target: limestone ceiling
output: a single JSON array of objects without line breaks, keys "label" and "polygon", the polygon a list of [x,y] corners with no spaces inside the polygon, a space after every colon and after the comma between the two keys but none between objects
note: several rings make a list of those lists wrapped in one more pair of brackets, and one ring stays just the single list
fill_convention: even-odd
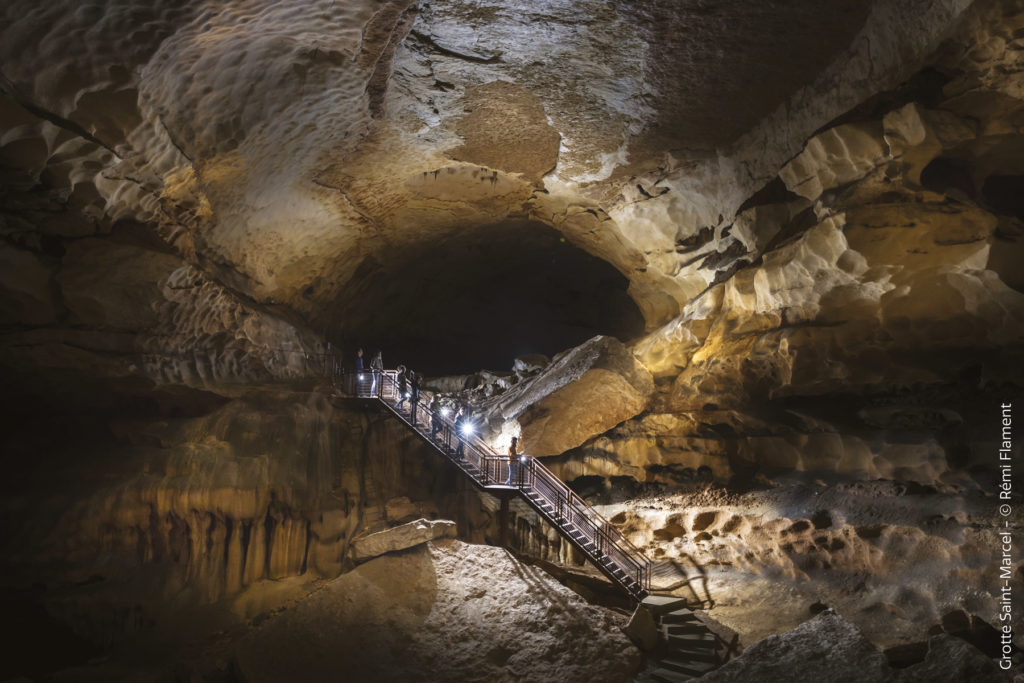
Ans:
[{"label": "limestone ceiling", "polygon": [[0,33],[0,160],[4,176],[3,232],[9,246],[43,250],[42,235],[63,240],[110,234],[114,222],[128,220],[152,226],[178,256],[239,297],[288,312],[335,338],[355,334],[343,312],[382,305],[390,294],[365,290],[365,278],[391,257],[450,239],[463,246],[492,238],[492,226],[551,225],[571,244],[605,261],[622,274],[649,327],[668,321],[717,275],[687,267],[677,244],[728,224],[741,202],[773,176],[813,131],[876,91],[890,87],[912,73],[968,5],[968,0],[915,0],[761,3],[739,1],[631,2],[572,1],[522,2],[298,1],[37,3],[5,2]]}]

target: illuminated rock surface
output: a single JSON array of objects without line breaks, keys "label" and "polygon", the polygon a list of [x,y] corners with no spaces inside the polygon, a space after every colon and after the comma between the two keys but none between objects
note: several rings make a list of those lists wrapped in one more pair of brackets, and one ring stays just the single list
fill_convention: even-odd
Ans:
[{"label": "illuminated rock surface", "polygon": [[[520,432],[523,451],[536,456],[555,455],[568,450],[634,416],[644,409],[653,390],[651,375],[622,344],[613,338],[596,337],[577,347],[557,356],[539,372],[490,400],[472,401],[478,415],[498,432]],[[498,379],[498,386],[511,387],[511,382]]]},{"label": "illuminated rock surface", "polygon": [[455,524],[447,520],[431,520],[421,519],[355,539],[352,544],[352,557],[357,562],[363,562],[386,553],[409,548],[434,540],[447,537],[452,538],[456,536]]},{"label": "illuminated rock surface", "polygon": [[373,560],[331,582],[259,626],[238,649],[238,667],[247,681],[279,681],[299,669],[308,681],[335,681],[342,674],[357,680],[391,681],[403,678],[414,679],[484,681],[501,680],[546,680],[556,669],[566,681],[623,681],[640,668],[640,654],[620,631],[625,618],[589,604],[536,568],[520,564],[505,550],[486,546],[474,547],[454,541],[437,543]]}]

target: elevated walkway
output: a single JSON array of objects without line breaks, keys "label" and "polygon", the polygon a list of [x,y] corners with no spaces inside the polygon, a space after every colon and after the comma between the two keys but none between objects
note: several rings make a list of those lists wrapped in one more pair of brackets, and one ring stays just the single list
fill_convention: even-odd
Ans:
[{"label": "elevated walkway", "polygon": [[455,433],[454,416],[431,412],[429,406],[422,400],[414,405],[409,397],[400,402],[397,370],[386,370],[381,373],[364,372],[357,374],[334,375],[339,394],[344,397],[377,402],[442,455],[454,464],[480,488],[499,496],[518,495],[606,576],[638,601],[649,595],[651,579],[651,562],[612,525],[577,495],[537,459],[524,455],[510,478],[508,457],[493,450],[483,441],[475,436]]}]

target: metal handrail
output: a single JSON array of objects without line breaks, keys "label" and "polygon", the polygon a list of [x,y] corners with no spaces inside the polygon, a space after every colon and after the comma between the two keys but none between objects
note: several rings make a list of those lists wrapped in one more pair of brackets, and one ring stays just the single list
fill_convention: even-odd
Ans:
[{"label": "metal handrail", "polygon": [[[420,397],[413,403],[410,386],[403,397],[396,370],[365,370],[359,373],[332,372],[342,392],[355,397],[379,400],[397,417],[434,445],[483,487],[501,485],[510,480],[508,457],[495,451],[479,437],[456,433],[454,419],[431,410],[429,404]],[[551,516],[535,505],[540,513],[565,534],[572,538],[565,525],[573,525],[597,550],[595,555],[577,542],[581,550],[601,567],[601,557],[606,557],[633,580],[639,588],[620,582],[635,597],[642,597],[650,587],[651,561],[611,523],[590,506],[536,458],[524,455],[512,486],[522,493],[534,493],[555,511]],[[410,408],[408,413],[401,408],[407,402]],[[339,367],[336,361],[331,367]]]}]

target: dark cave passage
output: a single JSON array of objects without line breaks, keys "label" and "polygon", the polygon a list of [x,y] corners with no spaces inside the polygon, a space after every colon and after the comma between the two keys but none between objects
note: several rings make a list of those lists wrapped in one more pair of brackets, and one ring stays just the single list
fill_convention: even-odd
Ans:
[{"label": "dark cave passage", "polygon": [[558,232],[542,224],[528,221],[508,221],[453,233],[441,241],[404,247],[387,264],[365,263],[358,293],[346,292],[344,309],[339,311],[330,337],[340,341],[347,357],[360,345],[369,356],[377,349],[383,350],[385,366],[393,367],[400,363],[431,375],[469,373],[483,368],[501,370],[510,368],[515,357],[532,353],[552,355],[600,333],[628,340],[643,332],[643,316],[627,293],[628,280],[607,263],[569,244]]}]

